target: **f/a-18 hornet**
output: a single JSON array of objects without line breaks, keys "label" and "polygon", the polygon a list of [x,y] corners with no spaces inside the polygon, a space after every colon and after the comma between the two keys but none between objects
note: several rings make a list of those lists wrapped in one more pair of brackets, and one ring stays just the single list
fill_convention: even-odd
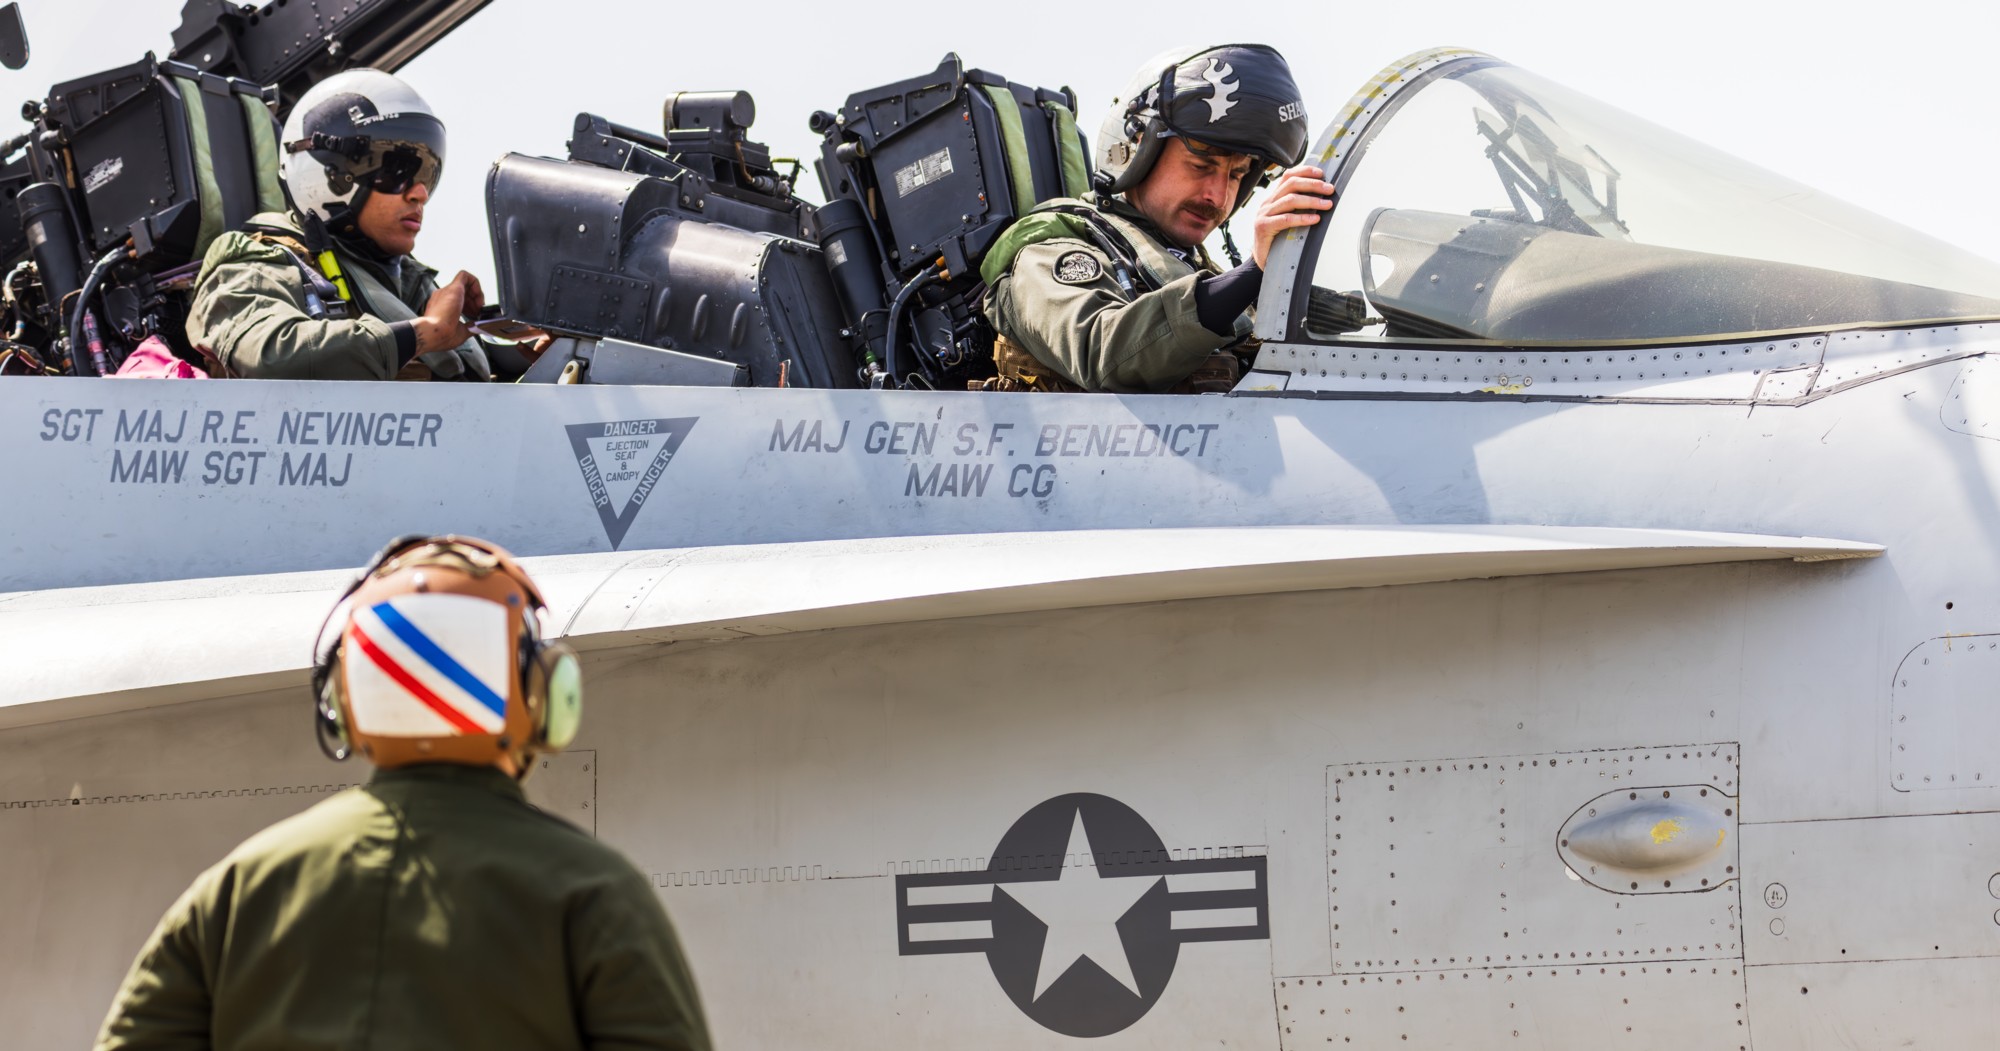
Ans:
[{"label": "f/a-18 hornet", "polygon": [[[207,215],[220,230],[258,207],[259,121],[346,55],[392,69],[467,11],[382,26],[358,3],[345,51],[288,59],[268,43],[305,4],[183,29],[174,54],[54,91],[11,172],[22,205],[6,287],[15,341],[49,377],[0,380],[0,490],[23,509],[0,558],[0,882],[5,1028],[22,1047],[86,1041],[135,949],[179,887],[242,836],[361,775],[322,759],[307,727],[312,635],[351,568],[393,532],[478,534],[528,557],[560,635],[583,655],[591,708],[579,741],[529,780],[541,802],[635,857],[679,923],[719,1042],[732,1046],[1801,1048],[1983,1045],[2000,1013],[2000,362],[2000,268],[1480,53],[1446,48],[1395,61],[1335,113],[1308,154],[1339,188],[1332,217],[1274,249],[1257,304],[1255,361],[1227,396],[966,393],[987,361],[976,260],[1013,217],[1076,188],[1076,98],[969,67],[957,58],[819,113],[821,205],[748,134],[755,110],[743,92],[677,96],[658,131],[580,114],[565,158],[503,156],[486,178],[503,313],[559,337],[522,383],[507,386],[90,379],[144,335],[173,334]],[[123,122],[162,133],[119,154]]]}]

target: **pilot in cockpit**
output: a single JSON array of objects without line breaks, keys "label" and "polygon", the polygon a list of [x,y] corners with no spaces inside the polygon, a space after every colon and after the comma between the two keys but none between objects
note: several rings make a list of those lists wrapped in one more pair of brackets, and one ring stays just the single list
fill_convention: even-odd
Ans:
[{"label": "pilot in cockpit", "polygon": [[219,236],[204,257],[186,332],[218,375],[284,379],[358,379],[491,380],[496,370],[465,319],[478,317],[484,298],[476,277],[461,271],[440,287],[434,272],[410,255],[422,226],[424,208],[442,172],[446,130],[422,98],[400,78],[366,68],[340,73],[317,84],[300,99],[284,129],[282,177],[295,211],[255,215],[246,228]]},{"label": "pilot in cockpit", "polygon": [[1268,46],[1234,44],[1168,53],[1143,67],[1110,111],[1097,139],[1095,192],[1085,199],[1044,202],[1007,231],[982,262],[999,377],[984,383],[985,389],[1124,392],[1205,392],[1230,390],[1242,372],[1236,349],[1250,336],[1249,311],[1259,292],[1266,253],[1280,231],[1315,224],[1332,205],[1332,186],[1318,167],[1303,164],[1283,173],[1256,213],[1252,258],[1223,273],[1201,246],[1282,165],[1299,165],[1309,132],[1298,88],[1282,55]]}]

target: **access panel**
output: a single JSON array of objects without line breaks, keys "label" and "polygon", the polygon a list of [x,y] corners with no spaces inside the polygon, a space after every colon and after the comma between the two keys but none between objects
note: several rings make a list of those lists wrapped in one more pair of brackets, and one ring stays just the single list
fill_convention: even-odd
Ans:
[{"label": "access panel", "polygon": [[1502,968],[1285,979],[1276,988],[1283,1049],[1482,1049],[1520,1047],[1540,1050],[1624,1048],[1746,1049],[1749,1042],[1743,977],[1737,960],[1692,963]]},{"label": "access panel", "polygon": [[1737,847],[1738,748],[1731,742],[1596,751],[1342,764],[1328,768],[1327,879],[1333,974],[1280,977],[1274,989],[1284,1047],[1487,1048],[1519,1041],[1538,1048],[1665,1047],[1747,1047]]},{"label": "access panel", "polygon": [[[1659,795],[1679,787],[1682,802],[1733,801],[1737,788],[1736,746],[1713,744],[1522,756],[1346,764],[1329,768],[1329,912],[1336,973],[1364,973],[1436,967],[1740,958],[1733,825],[1704,856],[1627,881],[1570,869],[1587,861],[1565,855],[1564,830],[1590,829],[1593,808],[1672,806],[1676,799]],[[1610,833],[1653,842],[1696,832],[1694,819],[1661,818]],[[1735,806],[1725,804],[1715,817],[1733,822]]]}]

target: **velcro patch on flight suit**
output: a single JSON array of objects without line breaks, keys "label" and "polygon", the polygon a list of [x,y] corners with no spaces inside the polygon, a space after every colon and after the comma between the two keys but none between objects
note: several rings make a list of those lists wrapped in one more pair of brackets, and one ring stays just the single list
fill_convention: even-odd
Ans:
[{"label": "velcro patch on flight suit", "polygon": [[1103,274],[1102,264],[1094,254],[1083,250],[1076,250],[1065,253],[1056,260],[1053,269],[1053,275],[1058,282],[1071,285],[1084,285],[1098,280]]}]

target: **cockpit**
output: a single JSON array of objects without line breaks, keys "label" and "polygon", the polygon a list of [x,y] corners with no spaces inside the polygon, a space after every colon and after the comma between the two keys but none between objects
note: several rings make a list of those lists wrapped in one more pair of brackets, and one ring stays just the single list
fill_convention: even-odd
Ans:
[{"label": "cockpit", "polygon": [[[1730,365],[1751,378],[1813,362],[1812,336],[1846,328],[2000,319],[2000,266],[1477,52],[1438,49],[1387,68],[1340,112],[1313,152],[1339,190],[1331,217],[1273,253],[1257,310],[1257,335],[1287,358],[1252,366],[1288,377],[1349,378],[1325,348],[1432,345],[1488,354],[1510,348],[1742,341],[1798,333],[1806,343]],[[503,328],[551,334],[554,348],[525,372],[526,381],[685,386],[964,389],[993,374],[994,330],[982,311],[986,254],[1015,222],[1048,200],[1081,196],[1093,185],[1074,93],[1016,83],[952,55],[926,74],[856,92],[808,122],[821,139],[819,205],[798,196],[803,168],[748,137],[756,109],[748,92],[680,93],[668,98],[658,133],[579,113],[564,158],[504,155],[490,169],[485,187]],[[110,374],[139,346],[158,341],[184,364],[204,361],[184,325],[206,245],[257,212],[281,210],[272,88],[312,74],[297,62],[240,79],[153,58],[62,86],[35,116],[37,130],[0,149],[0,196],[19,199],[18,223],[1,220],[0,372]],[[1486,391],[1520,371],[1469,358],[1448,377],[1435,369],[1371,379]],[[1623,382],[1624,372],[1547,372],[1553,382]],[[1680,378],[1715,375],[1712,362]]]},{"label": "cockpit", "polygon": [[1490,57],[1468,52],[1432,52],[1392,68],[1360,95],[1319,144],[1340,194],[1336,210],[1297,250],[1299,280],[1284,305],[1284,337],[1299,341],[1483,341],[1513,346],[1743,338],[1754,335],[2000,316],[2000,266]]}]

